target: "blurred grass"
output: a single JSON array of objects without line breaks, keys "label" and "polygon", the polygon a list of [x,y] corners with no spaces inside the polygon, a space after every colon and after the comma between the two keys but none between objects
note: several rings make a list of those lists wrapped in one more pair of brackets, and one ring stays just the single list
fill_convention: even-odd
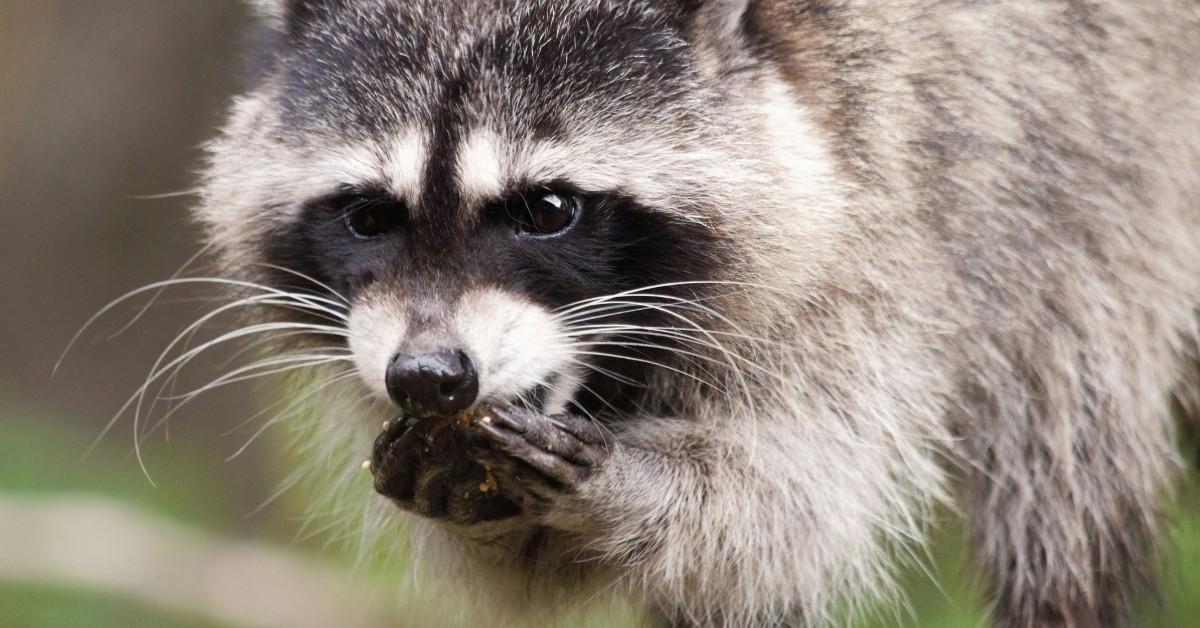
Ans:
[{"label": "blurred grass", "polygon": [[[215,474],[183,442],[172,445],[169,459],[152,461],[163,470],[164,490],[154,488],[141,472],[133,456],[120,454],[111,440],[102,443],[92,455],[84,457],[95,436],[72,428],[70,422],[50,419],[45,412],[5,402],[0,397],[0,493],[19,496],[35,496],[91,494],[109,497],[162,514],[173,520],[209,528],[226,518],[228,505],[221,503],[220,474]],[[0,626],[43,628],[91,627],[100,628],[156,628],[168,626],[190,626],[198,628],[216,628],[221,625],[204,618],[182,616],[113,595],[53,584],[0,581]]]},{"label": "blurred grass", "polygon": [[40,410],[4,402],[0,396],[0,486],[0,490],[16,495],[40,495],[60,493],[84,493],[114,497],[165,515],[178,521],[208,527],[237,517],[227,499],[222,498],[222,485],[237,481],[212,464],[213,458],[192,450],[186,441],[178,441],[148,449],[144,454],[155,479],[163,488],[156,488],[141,471],[133,454],[128,429],[118,429],[100,441],[94,451],[87,453],[97,435],[74,428],[69,421],[53,420]]},{"label": "blurred grass", "polygon": [[0,583],[0,626],[38,628],[160,628],[170,626],[188,626],[196,628],[236,628],[214,623],[205,619],[171,614],[128,600],[118,599],[108,595],[64,587],[14,583]]},{"label": "blurred grass", "polygon": [[[220,535],[231,520],[241,517],[225,496],[233,472],[214,465],[213,456],[189,449],[189,442],[179,441],[158,445],[145,452],[159,489],[149,484],[119,434],[106,439],[84,463],[79,460],[95,435],[71,429],[69,421],[50,421],[35,409],[5,404],[0,397],[0,493],[20,495],[97,494],[121,500]],[[983,612],[986,606],[978,575],[972,571],[958,522],[947,520],[937,533],[928,555],[902,573],[901,583],[909,604],[906,609],[878,608],[852,624],[861,628],[916,626],[923,628],[957,628],[986,625]],[[180,617],[127,600],[48,584],[0,582],[0,626],[54,627],[63,626],[216,626],[200,618]],[[1170,506],[1172,516],[1161,568],[1162,595],[1143,604],[1137,625],[1148,628],[1162,628],[1198,625],[1200,616],[1200,483],[1193,472]],[[271,541],[288,541],[299,523],[278,517],[264,528]],[[584,626],[626,626],[631,620],[627,611],[593,616]],[[410,617],[439,617],[437,605],[454,603],[444,598],[425,600],[425,608],[412,608]],[[375,574],[379,582],[390,581],[395,574]]]},{"label": "blurred grass", "polygon": [[1158,572],[1162,589],[1161,600],[1148,600],[1142,606],[1139,625],[1150,628],[1174,628],[1200,625],[1200,470],[1192,468],[1188,478],[1171,505],[1172,516],[1167,540],[1164,544],[1165,549],[1160,556]]}]

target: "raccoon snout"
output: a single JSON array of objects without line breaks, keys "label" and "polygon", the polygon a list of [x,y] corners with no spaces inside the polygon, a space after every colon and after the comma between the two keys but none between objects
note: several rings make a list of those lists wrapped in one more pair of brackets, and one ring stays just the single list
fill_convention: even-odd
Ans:
[{"label": "raccoon snout", "polygon": [[408,414],[418,416],[436,415],[445,416],[455,414],[467,409],[476,401],[479,389],[479,381],[476,367],[467,353],[459,348],[415,355],[402,353],[395,355],[388,364],[386,375],[386,385],[390,398]]}]

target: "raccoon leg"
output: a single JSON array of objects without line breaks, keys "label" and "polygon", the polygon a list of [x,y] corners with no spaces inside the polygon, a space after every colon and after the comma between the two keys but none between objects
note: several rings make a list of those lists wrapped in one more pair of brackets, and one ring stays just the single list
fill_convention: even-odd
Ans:
[{"label": "raccoon leg", "polygon": [[982,394],[980,416],[987,419],[984,432],[971,439],[976,471],[968,483],[968,507],[977,558],[991,581],[997,627],[1112,627],[1128,625],[1130,602],[1141,587],[1148,586],[1159,493],[1169,477],[1170,451],[1166,416],[1158,416],[1149,403],[1138,403],[1138,393],[1120,380],[1136,381],[1135,374],[1112,370],[1117,377],[1103,382],[1086,358],[1077,356],[1073,368],[1056,376],[1048,369],[1018,372],[1010,385],[1033,385],[1022,393]]},{"label": "raccoon leg", "polygon": [[[744,429],[681,420],[639,417],[634,427],[617,426],[601,452],[585,446],[592,436],[569,429],[561,444],[548,444],[530,428],[502,426],[493,432],[494,449],[515,461],[500,468],[499,483],[515,480],[541,496],[533,517],[566,551],[542,554],[544,560],[562,560],[558,565],[542,565],[543,573],[570,573],[573,568],[603,569],[602,589],[617,583],[658,610],[659,618],[673,626],[804,626],[808,617],[820,617],[839,590],[866,593],[879,576],[884,554],[877,525],[881,519],[904,521],[912,512],[886,510],[900,501],[886,501],[908,488],[890,482],[890,476],[861,473],[863,467],[883,462],[888,452],[863,463],[858,449],[836,442],[800,453],[794,425],[765,423]],[[561,587],[561,577],[542,580],[540,588]],[[537,425],[542,420],[526,416],[521,419]],[[536,469],[539,479],[521,476]],[[863,510],[880,517],[858,517]]]}]

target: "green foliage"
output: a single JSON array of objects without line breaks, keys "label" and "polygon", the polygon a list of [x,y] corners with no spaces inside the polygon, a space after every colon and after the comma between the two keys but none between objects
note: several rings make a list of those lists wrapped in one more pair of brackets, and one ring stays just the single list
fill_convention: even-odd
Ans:
[{"label": "green foliage", "polygon": [[95,434],[71,428],[69,422],[49,419],[43,413],[7,404],[0,397],[0,491],[16,495],[93,494],[115,497],[163,514],[179,521],[209,526],[238,517],[222,489],[237,480],[211,464],[212,456],[200,456],[184,442],[174,442],[145,452],[147,464],[160,488],[156,488],[143,474],[132,453],[132,443],[127,430],[120,435],[111,434],[89,453]]},{"label": "green foliage", "polygon": [[230,628],[199,618],[185,617],[143,606],[135,602],[95,592],[60,587],[40,586],[9,583],[0,583],[0,626],[19,626],[29,628],[63,628],[74,627],[105,628],[160,628],[168,626],[186,626],[194,628]]}]

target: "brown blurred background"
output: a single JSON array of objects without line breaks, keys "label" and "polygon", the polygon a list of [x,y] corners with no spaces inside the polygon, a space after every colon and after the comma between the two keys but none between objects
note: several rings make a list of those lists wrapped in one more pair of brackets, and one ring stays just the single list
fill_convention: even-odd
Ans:
[{"label": "brown blurred background", "polygon": [[[188,308],[161,307],[116,339],[100,343],[137,310],[123,307],[88,331],[53,378],[50,370],[69,340],[94,311],[126,291],[167,277],[199,248],[196,234],[187,221],[188,196],[145,198],[192,188],[203,142],[219,123],[227,100],[236,87],[247,12],[237,0],[0,0],[0,283],[5,288],[0,318],[0,392],[10,405],[38,408],[48,417],[68,417],[72,428],[98,433],[128,394],[135,390],[166,339],[190,320]],[[222,460],[220,435],[247,416],[246,391],[232,389],[226,394],[204,396],[172,423],[173,439],[211,444],[215,461]],[[259,500],[265,487],[255,474],[239,472],[238,503],[245,506]],[[117,424],[107,439],[123,445],[132,442],[129,425]],[[253,454],[237,466],[256,467]]]},{"label": "brown blurred background", "polygon": [[[225,461],[250,435],[231,430],[251,415],[253,388],[231,388],[199,398],[170,422],[169,440],[161,432],[145,441],[146,480],[132,454],[133,432],[128,415],[119,420],[90,456],[83,455],[126,398],[137,389],[164,343],[202,311],[193,291],[175,289],[125,334],[106,340],[138,311],[139,302],[118,308],[86,332],[52,378],[54,362],[83,323],[106,303],[132,289],[168,277],[200,247],[186,215],[204,141],[218,125],[230,95],[237,89],[249,14],[237,0],[0,0],[0,371],[0,626],[321,625],[370,625],[371,615],[354,595],[336,593],[354,580],[330,552],[309,552],[295,539],[300,509],[274,504],[256,513],[284,476],[266,441],[230,462]],[[190,371],[198,383],[215,375],[214,358],[198,360]]]}]

